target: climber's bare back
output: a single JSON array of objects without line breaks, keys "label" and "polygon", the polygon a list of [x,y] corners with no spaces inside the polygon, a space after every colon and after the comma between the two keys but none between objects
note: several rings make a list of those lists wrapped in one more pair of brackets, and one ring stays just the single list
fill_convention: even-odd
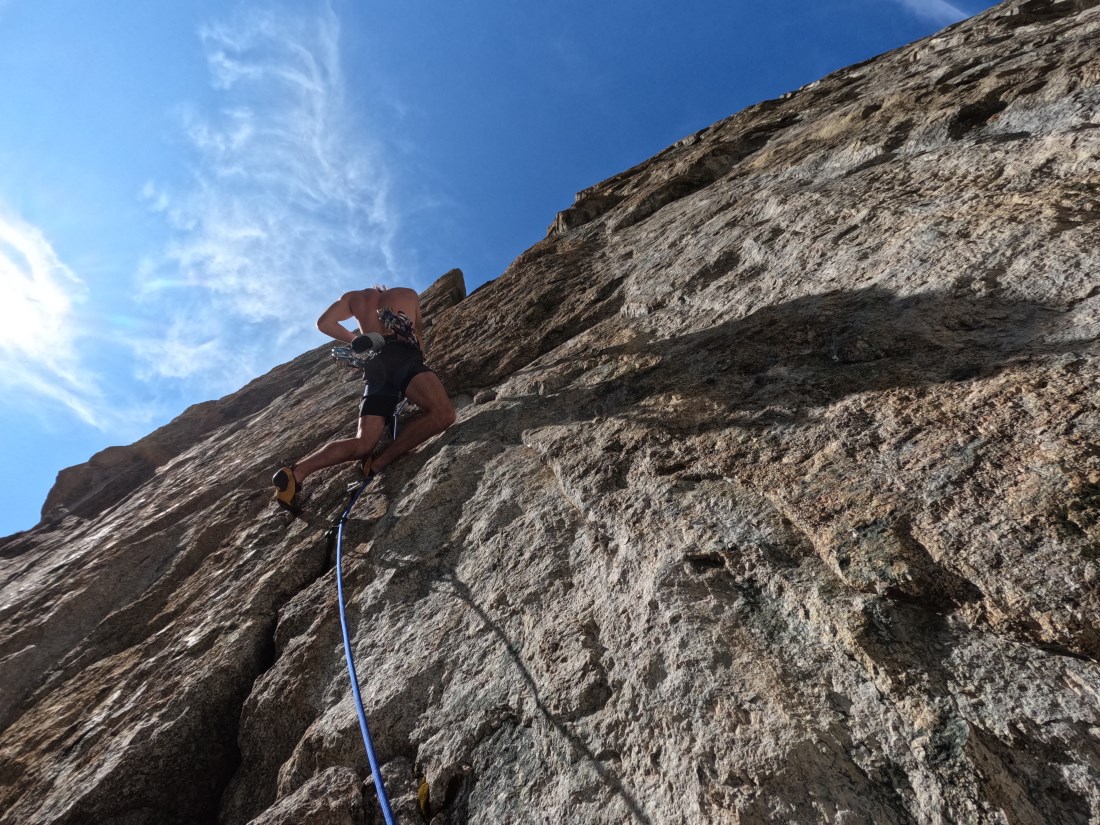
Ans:
[{"label": "climber's bare back", "polygon": [[352,291],[344,294],[326,310],[318,320],[318,329],[338,340],[349,342],[355,336],[339,326],[339,322],[354,318],[362,333],[375,332],[381,334],[389,334],[378,319],[378,310],[387,307],[395,313],[403,312],[413,322],[418,338],[423,341],[418,295],[415,290],[403,287],[395,287],[384,291],[374,288]]}]

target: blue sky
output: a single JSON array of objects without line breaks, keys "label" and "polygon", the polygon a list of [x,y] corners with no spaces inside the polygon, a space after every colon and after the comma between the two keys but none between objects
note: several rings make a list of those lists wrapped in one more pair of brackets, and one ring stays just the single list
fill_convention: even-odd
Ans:
[{"label": "blue sky", "polygon": [[557,211],[571,204],[575,192],[648,158],[670,144],[747,106],[804,85],[832,71],[914,40],[992,5],[988,0],[774,0],[770,3],[636,0],[560,0],[555,3],[305,0],[262,2],[111,0],[0,0],[0,442],[6,471],[0,476],[0,536],[33,526],[56,473],[109,445],[131,443],[198,401],[217,398],[324,340],[312,327],[318,313],[343,291],[379,282],[424,287],[452,266],[463,268],[470,289],[500,274],[514,257],[542,237]]}]

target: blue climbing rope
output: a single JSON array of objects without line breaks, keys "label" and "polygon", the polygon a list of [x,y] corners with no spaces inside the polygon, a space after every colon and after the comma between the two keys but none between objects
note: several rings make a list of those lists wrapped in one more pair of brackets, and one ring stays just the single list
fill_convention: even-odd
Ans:
[{"label": "blue climbing rope", "polygon": [[[345,656],[360,728],[380,805],[387,825],[397,825],[384,785],[361,697],[361,693],[352,652],[346,614],[342,575],[342,543],[344,526],[356,501],[373,480],[374,476],[370,476],[352,489],[348,502],[338,520],[336,536],[336,572],[340,620]],[[404,402],[394,411],[393,428],[393,435],[396,439],[398,418]]]}]

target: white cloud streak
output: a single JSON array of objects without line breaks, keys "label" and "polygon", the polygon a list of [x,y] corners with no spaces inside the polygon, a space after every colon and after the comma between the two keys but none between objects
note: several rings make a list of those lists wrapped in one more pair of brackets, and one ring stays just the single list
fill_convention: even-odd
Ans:
[{"label": "white cloud streak", "polygon": [[6,395],[19,399],[23,407],[38,398],[61,405],[89,424],[103,429],[104,421],[98,410],[103,399],[94,378],[80,361],[79,346],[85,327],[77,307],[87,299],[87,286],[60,258],[41,230],[5,209],[0,209],[0,292],[4,297],[0,305],[0,384]]},{"label": "white cloud streak", "polygon": [[[140,346],[150,370],[166,377],[180,377],[180,359],[188,358],[187,376],[206,377],[214,390],[233,389],[251,376],[248,365],[294,354],[317,342],[312,322],[325,306],[349,288],[395,278],[393,239],[397,229],[386,170],[377,148],[365,138],[347,102],[340,58],[339,23],[330,7],[310,17],[254,11],[227,23],[205,26],[199,32],[219,106],[214,113],[192,106],[181,108],[180,122],[197,159],[192,180],[182,191],[151,182],[143,192],[151,210],[166,216],[173,239],[159,258],[145,262],[138,277],[144,301],[164,306],[172,335]],[[239,355],[227,359],[217,354],[231,349]],[[266,360],[257,352],[266,346]]]},{"label": "white cloud streak", "polygon": [[940,25],[949,25],[965,19],[971,15],[960,7],[946,0],[894,0],[918,16],[931,21]]}]

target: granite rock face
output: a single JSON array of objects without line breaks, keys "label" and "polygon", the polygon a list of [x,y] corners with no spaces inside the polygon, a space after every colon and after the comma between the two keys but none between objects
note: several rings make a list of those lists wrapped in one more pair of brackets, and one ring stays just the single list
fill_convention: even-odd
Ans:
[{"label": "granite rock face", "polygon": [[[388,788],[402,822],[422,821],[416,794],[424,782],[435,823],[1100,823],[1100,6],[1093,2],[1010,1],[942,33],[733,116],[586,192],[500,278],[455,304],[455,284],[435,286],[428,356],[455,397],[457,424],[395,465],[347,525],[345,578],[364,699]],[[318,348],[252,384],[272,402],[185,435],[170,424],[164,435],[182,445],[123,491],[0,543],[0,823],[380,823],[344,669],[331,555],[322,536],[355,472],[337,467],[309,479],[305,519],[289,522],[270,505],[267,482],[273,468],[353,429],[358,386]]]}]

